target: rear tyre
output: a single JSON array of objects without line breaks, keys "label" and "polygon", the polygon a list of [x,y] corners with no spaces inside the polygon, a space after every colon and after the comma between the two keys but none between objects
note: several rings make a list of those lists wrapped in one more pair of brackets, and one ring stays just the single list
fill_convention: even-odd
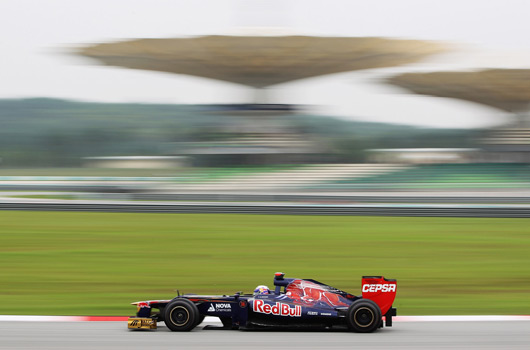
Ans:
[{"label": "rear tyre", "polygon": [[370,300],[364,299],[356,301],[350,305],[347,314],[347,324],[349,329],[355,332],[364,333],[372,332],[379,328],[382,321],[382,315],[380,309],[376,303]]},{"label": "rear tyre", "polygon": [[200,316],[197,306],[192,302],[188,300],[183,298],[179,298],[172,301],[165,307],[164,314],[164,321],[167,327],[172,331],[189,331],[193,329],[198,323]]}]

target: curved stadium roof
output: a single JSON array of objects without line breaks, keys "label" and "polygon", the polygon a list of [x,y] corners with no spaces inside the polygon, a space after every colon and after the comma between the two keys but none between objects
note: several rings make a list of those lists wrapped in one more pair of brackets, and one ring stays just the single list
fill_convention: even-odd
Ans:
[{"label": "curved stadium roof", "polygon": [[421,73],[407,73],[388,78],[387,82],[393,85],[401,87],[418,94],[454,98],[478,103],[503,110],[516,113],[526,112],[530,111],[530,69],[490,69],[472,72],[443,72]]},{"label": "curved stadium roof", "polygon": [[189,75],[214,79],[260,88],[300,79],[335,73],[400,65],[418,61],[429,55],[445,51],[441,44],[414,40],[398,40],[379,38],[345,37],[279,36],[203,36],[191,38],[142,39],[110,43],[97,44],[79,49],[78,54],[93,58],[106,65]]}]

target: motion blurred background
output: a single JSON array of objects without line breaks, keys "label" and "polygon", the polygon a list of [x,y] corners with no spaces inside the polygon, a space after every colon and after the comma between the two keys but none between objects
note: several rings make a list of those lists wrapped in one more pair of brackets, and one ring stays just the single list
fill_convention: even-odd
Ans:
[{"label": "motion blurred background", "polygon": [[[136,300],[173,297],[174,291],[227,294],[271,281],[273,272],[281,270],[291,276],[312,278],[358,293],[361,275],[381,275],[399,280],[397,306],[401,314],[528,314],[530,310],[530,231],[528,222],[530,195],[530,26],[526,18],[530,5],[524,0],[426,2],[419,0],[365,2],[355,1],[105,1],[77,2],[54,0],[45,2],[9,1],[0,2],[0,27],[3,33],[0,67],[0,235],[0,295],[5,302],[3,314],[124,315],[133,312],[127,304]],[[357,207],[356,215],[293,215],[330,213],[330,207],[338,212]],[[146,213],[114,213],[133,203]],[[259,214],[263,208],[280,205],[282,215]],[[160,204],[172,204],[172,213],[157,213]],[[174,213],[184,204],[192,214]],[[357,216],[369,207],[370,216]]]}]

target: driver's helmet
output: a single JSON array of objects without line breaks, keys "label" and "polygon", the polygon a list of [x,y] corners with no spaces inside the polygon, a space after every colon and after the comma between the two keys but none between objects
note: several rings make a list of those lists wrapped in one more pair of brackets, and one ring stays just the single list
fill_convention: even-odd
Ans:
[{"label": "driver's helmet", "polygon": [[265,285],[258,285],[254,291],[254,295],[270,294],[270,292],[269,288]]}]

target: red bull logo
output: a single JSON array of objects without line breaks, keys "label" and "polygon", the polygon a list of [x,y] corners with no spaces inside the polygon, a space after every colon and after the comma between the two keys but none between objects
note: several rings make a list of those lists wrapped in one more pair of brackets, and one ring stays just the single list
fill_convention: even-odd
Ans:
[{"label": "red bull logo", "polygon": [[262,300],[254,300],[253,305],[253,311],[259,313],[276,315],[280,316],[301,317],[302,309],[299,305],[291,307],[290,305],[283,303],[277,302],[273,305],[267,304]]},{"label": "red bull logo", "polygon": [[148,302],[139,302],[137,305],[137,312],[140,312],[141,309],[146,308],[150,308],[150,306]]}]

